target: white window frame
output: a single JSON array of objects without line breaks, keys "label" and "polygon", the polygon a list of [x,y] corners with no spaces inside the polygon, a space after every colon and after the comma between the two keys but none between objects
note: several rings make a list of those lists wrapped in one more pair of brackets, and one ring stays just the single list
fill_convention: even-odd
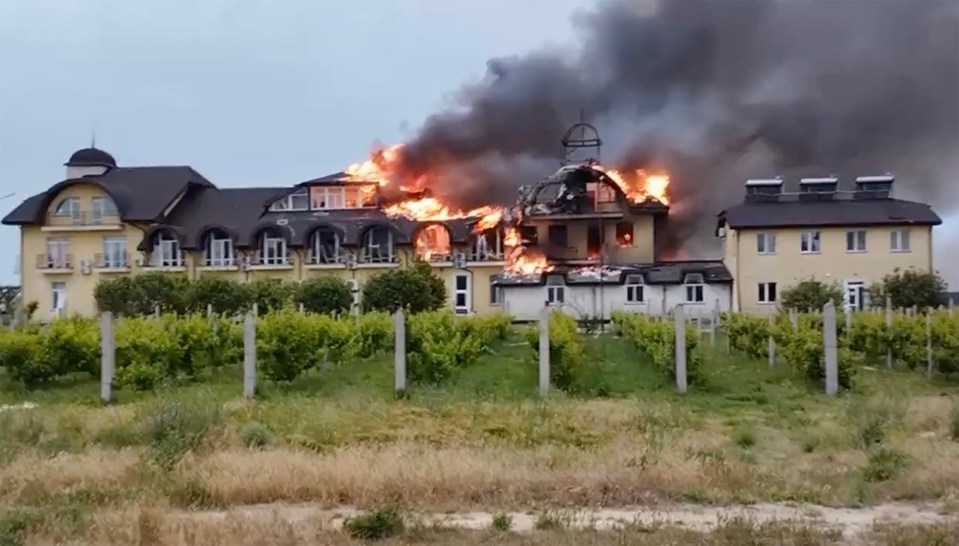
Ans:
[{"label": "white window frame", "polygon": [[259,263],[262,265],[286,265],[288,260],[287,244],[284,238],[266,232],[261,235],[259,251]]},{"label": "white window frame", "polygon": [[[321,228],[314,231],[311,236],[310,247],[310,254],[309,258],[311,264],[331,264],[340,263],[342,259],[341,239],[339,233],[332,229],[327,229]],[[334,256],[325,258],[320,236],[324,231],[332,234],[334,238]]]},{"label": "white window frame", "polygon": [[[458,273],[454,275],[453,284],[453,299],[452,303],[455,314],[469,314],[471,307],[471,275],[468,273]],[[465,288],[459,288],[459,279],[465,279]],[[462,295],[463,301],[463,305],[459,305],[459,299]]]},{"label": "white window frame", "polygon": [[554,275],[547,277],[546,296],[546,304],[553,305],[557,304],[561,305],[565,304],[565,281],[562,276]]},{"label": "white window frame", "polygon": [[703,304],[705,301],[705,284],[703,275],[700,273],[688,273],[684,279],[684,303],[689,304]]},{"label": "white window frame", "polygon": [[95,196],[91,198],[91,209],[92,221],[98,225],[104,217],[109,216],[117,216],[118,212],[114,200],[108,196]]},{"label": "white window frame", "polygon": [[107,268],[124,268],[128,266],[126,257],[127,249],[127,242],[125,236],[108,236],[103,238],[103,260],[102,267]]},{"label": "white window frame", "polygon": [[867,230],[846,230],[846,249],[847,253],[865,253],[867,250]]},{"label": "white window frame", "polygon": [[[310,197],[308,188],[301,188],[283,197],[278,199],[271,204],[269,210],[274,212],[285,211],[305,211],[310,209]],[[297,201],[306,199],[302,204]]]},{"label": "white window frame", "polygon": [[66,283],[62,281],[51,282],[51,310],[58,314],[62,313],[66,308],[66,298],[67,294],[66,287]]},{"label": "white window frame", "polygon": [[778,284],[774,281],[770,281],[766,282],[762,282],[758,283],[758,298],[757,300],[759,304],[776,304],[778,300]]},{"label": "white window frame", "polygon": [[54,210],[53,216],[58,217],[67,217],[77,221],[81,217],[80,210],[80,199],[76,197],[66,197],[59,202]]},{"label": "white window frame", "polygon": [[906,253],[911,252],[911,237],[909,229],[904,228],[890,231],[890,251],[896,253]]},{"label": "white window frame", "polygon": [[776,234],[772,232],[759,232],[757,235],[757,253],[760,255],[776,255]]},{"label": "white window frame", "polygon": [[166,238],[166,232],[160,231],[157,235],[157,239],[153,256],[153,266],[161,268],[176,267],[184,267],[184,262],[183,256],[180,250],[179,240],[174,237],[170,238]]},{"label": "white window frame", "polygon": [[626,303],[635,305],[640,304],[645,304],[645,285],[643,277],[641,274],[628,274],[626,277],[625,288],[626,286]]},{"label": "white window frame", "polygon": [[821,253],[822,238],[820,231],[803,231],[801,234],[801,254],[817,254]]},{"label": "white window frame", "polygon": [[228,267],[234,265],[234,252],[233,241],[228,237],[223,238],[219,237],[214,234],[209,234],[207,238],[204,250],[204,262],[207,267]]},{"label": "white window frame", "polygon": [[310,210],[336,210],[345,208],[345,188],[342,186],[320,187],[315,186],[310,189],[309,196]]},{"label": "white window frame", "polygon": [[60,269],[69,267],[69,240],[65,238],[48,238],[46,242],[46,250],[45,263],[48,268]]},{"label": "white window frame", "polygon": [[[389,227],[375,226],[370,228],[365,232],[361,256],[363,263],[393,263],[396,257],[395,252],[395,244],[393,231]],[[377,229],[386,229],[388,236],[388,243],[389,251],[388,255],[384,258],[378,244],[374,244],[375,238],[374,234]],[[374,249],[382,255],[374,259],[373,254]]]},{"label": "white window frame", "polygon": [[496,282],[496,278],[491,276],[489,279],[490,286],[489,287],[490,294],[489,299],[489,304],[492,306],[498,306],[502,305],[502,298],[503,296],[502,289]]}]

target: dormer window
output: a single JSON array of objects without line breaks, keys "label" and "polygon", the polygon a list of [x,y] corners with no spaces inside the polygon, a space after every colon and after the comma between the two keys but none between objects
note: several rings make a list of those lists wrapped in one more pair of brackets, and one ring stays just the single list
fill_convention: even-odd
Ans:
[{"label": "dormer window", "polygon": [[322,227],[315,230],[312,235],[310,241],[309,259],[311,264],[331,264],[340,263],[341,259],[340,238],[339,234],[335,230],[328,227]]},{"label": "dormer window", "polygon": [[258,252],[258,258],[257,262],[261,265],[286,265],[288,258],[287,245],[286,241],[278,231],[274,229],[266,229],[261,232],[259,239]]},{"label": "dormer window", "polygon": [[270,207],[269,211],[301,211],[308,210],[310,201],[307,188],[302,188],[273,202]]},{"label": "dormer window", "polygon": [[213,229],[207,234],[204,241],[204,265],[210,267],[228,267],[234,265],[234,253],[233,242],[226,233],[217,229]]},{"label": "dormer window", "polygon": [[91,198],[91,207],[93,222],[99,224],[104,217],[114,216],[118,216],[118,211],[113,199],[107,196],[97,196]]},{"label": "dormer window", "polygon": [[685,303],[704,303],[704,278],[702,273],[689,273],[685,275],[684,283],[685,293]]},{"label": "dormer window", "polygon": [[341,187],[310,187],[310,206],[312,210],[342,209],[345,208],[345,188]]},{"label": "dormer window", "polygon": [[388,226],[373,226],[366,231],[363,238],[363,245],[361,249],[361,261],[365,263],[391,263],[395,261],[393,232]]},{"label": "dormer window", "polygon": [[76,219],[80,217],[80,202],[78,198],[74,197],[68,197],[59,202],[54,211],[54,216],[59,217],[67,217]]}]

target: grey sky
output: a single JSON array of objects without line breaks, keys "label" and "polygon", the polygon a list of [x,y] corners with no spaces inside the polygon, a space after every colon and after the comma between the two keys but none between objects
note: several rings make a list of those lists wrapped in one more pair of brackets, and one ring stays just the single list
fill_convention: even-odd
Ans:
[{"label": "grey sky", "polygon": [[[482,76],[490,57],[525,53],[546,45],[575,48],[580,37],[571,27],[575,12],[594,3],[590,0],[461,1],[423,0],[273,0],[137,0],[0,0],[0,196],[16,191],[16,195],[0,202],[4,214],[21,200],[64,178],[62,164],[73,150],[89,145],[90,133],[96,131],[98,146],[110,151],[121,165],[189,164],[219,186],[287,185],[341,169],[345,164],[363,159],[375,140],[394,142],[413,131],[424,117],[444,105],[462,84]],[[0,284],[15,282],[14,265],[19,248],[16,228],[0,227]],[[936,230],[938,256],[959,246],[958,218],[947,218],[947,225]],[[959,272],[952,270],[951,283],[959,286]]]}]

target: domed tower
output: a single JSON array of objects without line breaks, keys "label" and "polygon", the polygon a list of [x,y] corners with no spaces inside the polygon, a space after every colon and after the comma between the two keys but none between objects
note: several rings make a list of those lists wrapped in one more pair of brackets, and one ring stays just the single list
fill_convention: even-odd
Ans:
[{"label": "domed tower", "polygon": [[80,178],[86,176],[98,176],[103,174],[111,168],[116,167],[116,162],[113,156],[105,151],[94,147],[90,147],[78,150],[71,155],[68,161],[64,165],[67,167],[66,174],[67,179]]}]

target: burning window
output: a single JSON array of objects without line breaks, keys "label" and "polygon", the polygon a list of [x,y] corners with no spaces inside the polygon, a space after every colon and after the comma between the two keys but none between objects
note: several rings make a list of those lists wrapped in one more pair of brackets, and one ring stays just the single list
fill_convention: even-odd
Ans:
[{"label": "burning window", "polygon": [[588,194],[592,195],[595,203],[597,204],[606,203],[614,203],[616,199],[616,193],[613,187],[605,183],[599,182],[587,184],[587,190]]},{"label": "burning window", "polygon": [[316,229],[311,237],[310,242],[309,259],[311,264],[334,264],[341,262],[340,245],[340,235],[332,228],[325,227]]},{"label": "burning window", "polygon": [[340,209],[344,208],[344,192],[345,188],[341,187],[310,187],[310,206],[313,210],[336,209]]},{"label": "burning window", "polygon": [[633,246],[634,240],[634,227],[632,223],[628,222],[620,222],[616,224],[616,236],[617,244],[621,247],[628,247]]},{"label": "burning window", "polygon": [[568,233],[567,226],[562,224],[552,225],[548,226],[548,236],[550,244],[564,248],[568,246]]},{"label": "burning window", "polygon": [[471,237],[470,252],[469,261],[484,261],[501,260],[504,258],[503,251],[503,234],[501,229],[497,228],[492,228],[476,234]]},{"label": "burning window", "polygon": [[363,238],[363,245],[361,249],[361,261],[365,263],[390,263],[395,261],[393,232],[388,226],[373,226],[366,231]]},{"label": "burning window", "polygon": [[526,246],[538,246],[538,230],[536,226],[521,226],[520,231],[521,243]]},{"label": "burning window", "polygon": [[451,245],[450,234],[447,228],[441,224],[431,224],[425,226],[418,231],[415,241],[415,249],[417,258],[426,261],[443,262],[451,260]]}]

